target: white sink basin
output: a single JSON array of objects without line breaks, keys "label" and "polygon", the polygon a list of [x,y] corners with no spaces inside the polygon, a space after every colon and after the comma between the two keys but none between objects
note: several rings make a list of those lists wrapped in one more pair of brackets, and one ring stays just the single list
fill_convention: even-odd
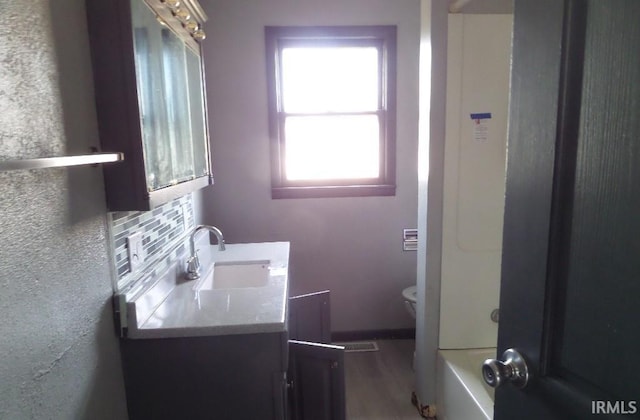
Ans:
[{"label": "white sink basin", "polygon": [[255,288],[267,286],[269,278],[269,260],[260,260],[258,261],[239,261],[215,263],[213,269],[200,283],[197,287],[198,290],[234,289],[241,288]]}]

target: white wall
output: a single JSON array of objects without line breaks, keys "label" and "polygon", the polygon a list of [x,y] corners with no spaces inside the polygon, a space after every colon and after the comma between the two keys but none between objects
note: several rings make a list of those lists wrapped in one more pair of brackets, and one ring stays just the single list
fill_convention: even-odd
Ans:
[{"label": "white wall", "polygon": [[[490,320],[491,311],[498,307],[504,198],[505,167],[512,15],[476,15],[461,14],[449,16],[447,80],[447,128],[445,152],[440,333],[440,348],[495,347],[497,338],[497,324]],[[487,130],[487,139],[475,135],[478,126],[469,114],[490,112],[492,117],[482,122]]]},{"label": "white wall", "polygon": [[[284,240],[291,241],[291,288],[293,294],[328,289],[332,290],[332,319],[334,331],[357,331],[413,328],[414,322],[403,307],[401,289],[416,283],[416,253],[402,251],[402,229],[416,227],[417,192],[417,148],[418,54],[420,19],[420,4],[418,0],[328,0],[324,1],[298,0],[201,0],[202,5],[211,19],[205,28],[208,36],[204,44],[215,185],[202,194],[202,219],[221,228],[229,242],[247,242]],[[362,25],[366,24],[398,25],[397,160],[397,195],[393,197],[375,197],[271,200],[270,195],[270,170],[264,30],[264,25]]]},{"label": "white wall", "polygon": [[439,332],[441,258],[442,244],[442,207],[444,160],[447,63],[447,16],[448,4],[447,0],[421,0],[421,24],[419,102],[419,140],[418,229],[419,233],[417,267],[418,298],[417,309],[415,374],[416,380],[416,393],[424,416],[433,416],[432,406],[436,400],[436,360]]},{"label": "white wall", "polygon": [[[9,420],[30,419],[127,419],[118,343],[113,328],[110,300],[112,289],[107,250],[104,192],[101,168],[74,168],[0,173],[0,358],[0,418]],[[98,142],[84,6],[84,0],[16,0],[3,3],[4,22],[0,27],[0,160],[86,153]]]}]

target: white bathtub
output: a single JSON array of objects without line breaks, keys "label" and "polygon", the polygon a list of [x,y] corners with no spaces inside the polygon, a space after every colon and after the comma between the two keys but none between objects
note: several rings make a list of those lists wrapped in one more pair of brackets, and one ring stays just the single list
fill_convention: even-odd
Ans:
[{"label": "white bathtub", "polygon": [[481,372],[482,362],[488,358],[496,358],[496,348],[487,349],[445,350],[438,351],[437,370],[437,419],[442,420],[493,420],[494,390],[483,382]]}]

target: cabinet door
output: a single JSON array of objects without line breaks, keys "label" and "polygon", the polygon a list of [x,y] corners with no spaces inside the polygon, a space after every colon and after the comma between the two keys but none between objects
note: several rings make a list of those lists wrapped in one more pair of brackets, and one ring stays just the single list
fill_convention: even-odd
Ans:
[{"label": "cabinet door", "polygon": [[195,58],[198,65],[194,70],[199,70],[199,57],[187,47],[184,41],[170,29],[158,23],[156,13],[142,0],[131,1],[131,7],[134,43],[135,69],[140,111],[140,128],[142,133],[147,183],[147,190],[152,191],[196,178],[193,147],[192,123],[196,121],[203,122],[199,115],[202,111],[202,93],[195,92],[201,104],[196,104],[193,121],[191,111],[193,90],[189,87],[189,78],[194,77],[202,78],[200,73],[192,74],[188,73],[188,64]]},{"label": "cabinet door", "polygon": [[290,416],[292,420],[342,420],[346,418],[344,366],[344,347],[324,344],[289,340],[289,367],[288,374],[290,389]]},{"label": "cabinet door", "polygon": [[[201,47],[198,41],[203,32],[191,32],[173,14],[168,2],[157,0],[118,0],[100,1],[86,0],[87,16],[92,59],[99,133],[103,151],[123,152],[125,159],[121,164],[104,166],[107,205],[110,211],[150,210],[158,206],[213,183],[211,176],[203,68],[200,55]],[[191,13],[193,23],[206,21],[206,16],[196,0],[182,1],[181,8]]]},{"label": "cabinet door", "polygon": [[331,340],[330,311],[330,290],[297,296],[289,298],[289,308],[288,323],[289,339],[296,340],[330,344]]}]

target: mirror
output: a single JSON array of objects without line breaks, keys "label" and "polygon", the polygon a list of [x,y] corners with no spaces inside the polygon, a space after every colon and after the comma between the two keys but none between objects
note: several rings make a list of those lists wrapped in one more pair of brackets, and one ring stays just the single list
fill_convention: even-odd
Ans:
[{"label": "mirror", "polygon": [[148,190],[152,191],[208,174],[206,132],[201,60],[198,54],[190,49],[142,0],[133,0],[131,4],[132,12],[136,74],[147,183]]}]

